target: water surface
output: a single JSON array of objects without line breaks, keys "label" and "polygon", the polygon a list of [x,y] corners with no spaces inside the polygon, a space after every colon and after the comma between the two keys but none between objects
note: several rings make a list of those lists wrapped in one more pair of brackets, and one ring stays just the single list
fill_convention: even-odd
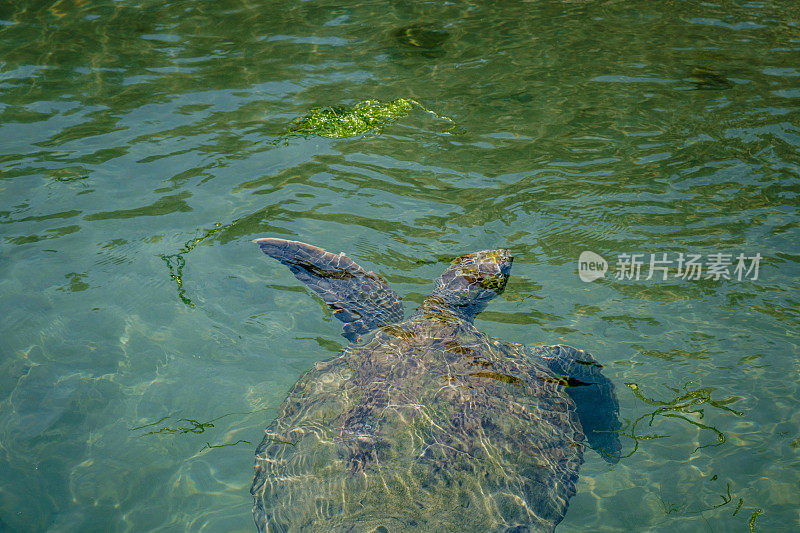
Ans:
[{"label": "water surface", "polygon": [[[715,3],[622,1],[447,2],[189,2],[60,0],[17,2],[0,7],[0,461],[0,529],[11,531],[251,531],[252,451],[292,384],[316,361],[332,356],[344,345],[339,323],[282,265],[263,257],[250,240],[264,235],[298,239],[342,252],[387,278],[412,311],[452,256],[504,245],[516,255],[508,290],[476,322],[488,334],[521,343],[566,343],[592,351],[615,383],[630,436],[622,439],[628,456],[613,467],[587,452],[578,489],[559,531],[776,531],[800,528],[796,499],[800,482],[799,219],[800,161],[800,12],[795,1]],[[288,123],[312,108],[411,97],[460,127],[418,110],[373,136],[280,139]],[[630,254],[762,255],[757,279],[704,279],[614,279],[617,257]],[[577,256],[588,249],[610,261],[604,279],[584,284],[577,275]],[[411,26],[437,32],[433,44],[401,38]]]}]

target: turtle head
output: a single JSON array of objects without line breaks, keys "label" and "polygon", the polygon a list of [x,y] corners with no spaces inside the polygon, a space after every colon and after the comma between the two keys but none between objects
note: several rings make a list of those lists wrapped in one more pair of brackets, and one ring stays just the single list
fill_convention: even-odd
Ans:
[{"label": "turtle head", "polygon": [[453,260],[450,266],[437,281],[434,291],[423,304],[423,308],[427,307],[455,313],[468,320],[472,320],[474,316],[483,310],[489,301],[504,290],[510,271],[513,259],[508,250],[503,249],[481,251],[463,255]]}]

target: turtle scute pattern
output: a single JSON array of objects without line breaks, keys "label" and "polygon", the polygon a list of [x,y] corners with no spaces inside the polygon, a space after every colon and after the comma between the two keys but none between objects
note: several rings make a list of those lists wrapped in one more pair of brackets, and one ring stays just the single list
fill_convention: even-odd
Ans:
[{"label": "turtle scute pattern", "polygon": [[558,377],[529,357],[521,347],[486,337],[465,320],[436,320],[418,316],[399,324],[385,325],[364,336],[332,360],[318,364],[295,385],[256,453],[256,474],[252,489],[256,501],[254,516],[260,531],[552,531],[565,514],[582,460],[582,434],[572,401],[558,389]]}]

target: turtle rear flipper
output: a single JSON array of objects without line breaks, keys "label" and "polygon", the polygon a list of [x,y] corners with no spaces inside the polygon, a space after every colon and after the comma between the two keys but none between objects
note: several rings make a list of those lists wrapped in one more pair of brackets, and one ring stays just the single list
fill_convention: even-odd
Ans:
[{"label": "turtle rear flipper", "polygon": [[344,254],[333,254],[321,248],[300,242],[274,238],[264,238],[255,240],[263,252],[289,267],[296,278],[303,282],[322,297],[329,307],[333,309],[335,317],[345,323],[342,336],[354,342],[360,335],[380,326],[400,321],[403,317],[403,306],[400,298],[382,278],[372,272],[365,270]]},{"label": "turtle rear flipper", "polygon": [[618,463],[621,450],[619,432],[621,425],[618,418],[619,408],[613,383],[601,373],[602,367],[591,354],[565,345],[533,347],[534,356],[541,359],[550,370],[565,379],[565,390],[575,403],[579,419],[590,446],[597,451],[604,460],[610,463]]}]

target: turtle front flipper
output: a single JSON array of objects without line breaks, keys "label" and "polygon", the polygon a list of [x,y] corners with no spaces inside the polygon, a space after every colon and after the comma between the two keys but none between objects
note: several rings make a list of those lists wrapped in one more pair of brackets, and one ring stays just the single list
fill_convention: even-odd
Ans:
[{"label": "turtle front flipper", "polygon": [[590,446],[597,451],[604,460],[610,463],[617,463],[620,457],[621,447],[619,432],[621,425],[618,418],[619,408],[613,383],[601,373],[602,367],[591,354],[565,345],[533,347],[534,357],[540,360],[553,372],[564,379],[565,390],[575,403],[582,428]]},{"label": "turtle front flipper", "polygon": [[300,242],[274,238],[262,238],[255,241],[264,253],[276,259],[288,267],[297,279],[303,282],[322,297],[329,307],[333,309],[335,317],[345,323],[343,336],[351,341],[356,340],[360,335],[380,326],[400,321],[403,317],[402,301],[383,279],[374,273],[365,270],[344,254],[333,254],[321,248]]}]

